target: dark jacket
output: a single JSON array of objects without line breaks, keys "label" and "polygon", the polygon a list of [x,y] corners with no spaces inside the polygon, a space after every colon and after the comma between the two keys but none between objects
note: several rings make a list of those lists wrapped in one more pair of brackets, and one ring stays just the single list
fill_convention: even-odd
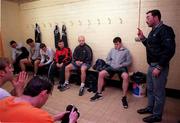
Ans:
[{"label": "dark jacket", "polygon": [[175,35],[173,29],[170,27],[161,23],[160,25],[159,25],[154,29],[150,32],[147,39],[143,41],[144,46],[145,45],[147,53],[147,60],[148,64],[155,63],[156,63],[161,67],[167,66],[169,63],[171,59],[175,53],[175,46],[176,48],[175,39]]},{"label": "dark jacket", "polygon": [[73,55],[73,62],[78,61],[82,61],[84,63],[91,65],[93,56],[92,49],[89,47],[91,46],[89,46],[85,43],[83,46],[79,45],[75,48]]}]

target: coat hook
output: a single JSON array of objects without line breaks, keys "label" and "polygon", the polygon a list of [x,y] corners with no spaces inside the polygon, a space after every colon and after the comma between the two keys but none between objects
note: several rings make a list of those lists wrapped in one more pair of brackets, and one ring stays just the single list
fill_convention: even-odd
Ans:
[{"label": "coat hook", "polygon": [[122,18],[119,18],[120,22],[121,25],[123,23]]},{"label": "coat hook", "polygon": [[91,25],[91,22],[88,18],[88,25]]},{"label": "coat hook", "polygon": [[44,28],[46,28],[46,24],[44,22],[43,24]]},{"label": "coat hook", "polygon": [[71,26],[73,26],[73,22],[71,20],[70,22]]},{"label": "coat hook", "polygon": [[32,28],[36,27],[34,25],[34,24],[31,24]]},{"label": "coat hook", "polygon": [[58,25],[57,21],[56,23],[55,21],[55,25]]},{"label": "coat hook", "polygon": [[66,22],[62,21],[62,25],[65,25],[65,23]]},{"label": "coat hook", "polygon": [[100,25],[100,19],[97,19],[98,25]]},{"label": "coat hook", "polygon": [[82,23],[79,19],[78,21],[79,25],[82,25]]},{"label": "coat hook", "polygon": [[108,18],[108,24],[111,24],[111,20],[112,19]]},{"label": "coat hook", "polygon": [[52,27],[52,25],[53,24],[49,23],[49,26]]}]

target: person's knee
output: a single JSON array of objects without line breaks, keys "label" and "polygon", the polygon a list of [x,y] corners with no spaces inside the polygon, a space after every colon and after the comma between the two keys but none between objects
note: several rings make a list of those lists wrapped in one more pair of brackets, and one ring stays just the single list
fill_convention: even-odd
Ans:
[{"label": "person's knee", "polygon": [[128,73],[124,72],[124,74],[123,72],[121,76],[123,80],[128,81],[129,77]]},{"label": "person's knee", "polygon": [[71,66],[73,65],[70,64],[65,67],[65,71],[70,71],[72,67]]},{"label": "person's knee", "polygon": [[26,60],[22,59],[22,61],[21,59],[19,63],[21,64],[21,65],[26,63]]},{"label": "person's knee", "polygon": [[41,61],[36,61],[35,60],[34,65],[38,66],[38,65],[40,62]]},{"label": "person's knee", "polygon": [[100,71],[99,74],[99,78],[105,78],[106,74],[106,72],[104,71]]},{"label": "person's knee", "polygon": [[81,71],[82,75],[84,73],[86,73],[87,69],[87,67],[81,67]]}]

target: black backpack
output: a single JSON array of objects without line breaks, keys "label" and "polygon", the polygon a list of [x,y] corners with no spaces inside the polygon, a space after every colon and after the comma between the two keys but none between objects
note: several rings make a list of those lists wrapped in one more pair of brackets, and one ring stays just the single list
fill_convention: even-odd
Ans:
[{"label": "black backpack", "polygon": [[94,70],[100,71],[104,69],[108,66],[106,63],[103,59],[97,59],[94,66],[93,67]]},{"label": "black backpack", "polygon": [[146,74],[138,71],[138,72],[133,73],[130,77],[131,80],[138,84],[145,83],[146,83]]}]

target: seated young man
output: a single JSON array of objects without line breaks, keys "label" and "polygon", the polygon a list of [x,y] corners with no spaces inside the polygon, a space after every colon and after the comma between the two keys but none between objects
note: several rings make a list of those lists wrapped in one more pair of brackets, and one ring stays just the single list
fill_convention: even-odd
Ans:
[{"label": "seated young man", "polygon": [[47,46],[43,43],[41,43],[40,46],[40,50],[41,60],[39,65],[38,66],[38,74],[42,75],[46,73],[47,73],[48,70],[49,72],[49,68],[51,64],[53,61],[55,52],[54,51],[52,48],[46,47]]},{"label": "seated young man", "polygon": [[11,42],[10,40],[10,45],[12,49],[12,60],[14,69],[14,73],[16,74],[20,72],[20,64],[19,64],[21,60],[29,57],[29,53],[27,49],[25,49],[27,48],[23,46],[22,43],[16,43],[13,39]]},{"label": "seated young man", "polygon": [[54,77],[56,74],[57,72],[59,76],[60,81],[59,79],[59,84],[58,88],[60,91],[64,91],[64,89],[65,89],[63,85],[65,80],[65,67],[71,62],[72,58],[72,53],[70,49],[71,48],[66,48],[64,47],[64,43],[61,39],[58,43],[55,55],[55,57],[54,61],[51,65],[49,69],[48,75],[51,81],[54,83]]},{"label": "seated young man", "polygon": [[30,38],[26,40],[26,43],[30,46],[29,51],[30,54],[29,57],[20,61],[20,66],[22,71],[25,71],[26,70],[26,66],[33,66],[34,68],[34,75],[36,75],[38,70],[38,66],[40,63],[41,58],[40,55],[40,43],[35,43],[33,39]]},{"label": "seated young man", "polygon": [[[47,77],[43,76],[35,76],[29,81],[24,90],[23,95],[19,97],[15,97],[11,96],[4,99],[0,101],[0,118],[1,122],[22,122],[41,123],[52,123],[58,121],[60,121],[66,113],[68,113],[71,111],[67,111],[59,113],[54,116],[52,116],[47,112],[40,108],[45,104],[48,99],[48,98],[52,93],[53,88],[53,84],[51,83]],[[72,109],[70,114],[69,117],[69,123],[76,123],[76,122],[78,118],[78,113]]]},{"label": "seated young man", "polygon": [[64,88],[68,88],[69,83],[69,79],[71,70],[75,70],[80,69],[81,73],[81,84],[79,92],[79,96],[82,96],[84,94],[85,84],[86,74],[87,68],[88,70],[91,66],[93,56],[92,51],[90,47],[90,46],[85,43],[85,37],[83,36],[79,36],[78,38],[79,44],[75,49],[73,53],[73,58],[72,63],[67,66],[66,65],[65,72],[65,79]]},{"label": "seated young man", "polygon": [[[24,72],[20,72],[18,76],[16,77],[13,76],[13,72],[14,70],[10,62],[9,63],[9,59],[4,57],[0,57],[0,100],[9,96],[12,94],[12,95],[19,96],[22,94],[24,88],[25,82],[27,78],[27,76],[26,72],[22,71]],[[14,87],[12,91],[11,90],[11,94],[7,91],[5,89],[1,88],[3,84],[4,84],[9,81],[10,81],[13,87]]]},{"label": "seated young man", "polygon": [[122,88],[123,88],[123,92],[122,103],[124,107],[124,108],[128,108],[128,106],[127,99],[126,99],[129,82],[128,69],[128,67],[131,63],[131,57],[130,53],[128,49],[123,47],[120,37],[115,37],[113,40],[114,46],[109,53],[106,60],[107,60],[107,64],[110,66],[108,66],[103,70],[99,72],[98,81],[98,90],[96,94],[92,97],[91,96],[90,101],[94,101],[102,98],[102,89],[104,85],[105,81],[104,80],[105,77],[110,76],[110,77],[117,73],[122,77],[123,81]]}]

